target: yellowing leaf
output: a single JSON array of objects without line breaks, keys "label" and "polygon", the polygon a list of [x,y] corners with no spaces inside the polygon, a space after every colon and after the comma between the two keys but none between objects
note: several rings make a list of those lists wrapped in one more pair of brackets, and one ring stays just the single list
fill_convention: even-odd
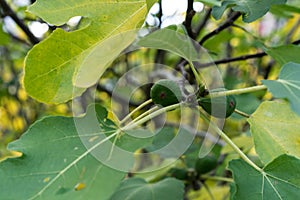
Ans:
[{"label": "yellowing leaf", "polygon": [[251,131],[254,141],[256,151],[260,158],[263,163],[268,163],[277,157],[282,154],[287,154],[295,156],[300,158],[300,117],[293,112],[292,112],[288,103],[272,102],[263,102],[257,110],[248,120],[251,127]]},{"label": "yellowing leaf", "polygon": [[[108,39],[114,35],[123,33],[130,30],[134,30],[139,27],[146,14],[147,8],[145,1],[134,0],[130,1],[122,0],[101,1],[97,0],[79,0],[75,1],[61,0],[39,0],[29,8],[29,11],[39,16],[50,24],[61,25],[65,23],[72,17],[77,16],[81,16],[89,21],[88,25],[81,29],[73,32],[66,32],[60,29],[55,30],[48,38],[37,45],[28,53],[25,64],[25,70],[24,85],[28,94],[40,101],[48,103],[59,103],[67,101],[81,94],[88,87],[97,82],[97,81],[113,59],[133,41],[132,36],[124,39],[118,44]],[[104,55],[105,60],[101,61],[101,55]],[[114,55],[108,58],[107,55]]]}]

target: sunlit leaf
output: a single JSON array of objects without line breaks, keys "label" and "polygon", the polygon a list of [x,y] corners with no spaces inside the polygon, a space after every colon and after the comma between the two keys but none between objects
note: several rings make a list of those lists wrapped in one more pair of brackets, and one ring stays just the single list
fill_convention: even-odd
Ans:
[{"label": "sunlit leaf", "polygon": [[[88,22],[82,29],[72,32],[67,32],[60,29],[55,30],[48,38],[33,48],[28,54],[26,58],[24,84],[27,92],[33,97],[40,101],[50,103],[61,103],[81,94],[85,88],[95,84],[112,60],[133,41],[134,37],[130,37],[124,38],[121,33],[138,28],[141,25],[147,10],[145,1],[140,1],[136,0],[130,1],[123,0],[117,1],[80,0],[73,2],[65,0],[54,0],[50,1],[44,0],[39,0],[29,8],[29,11],[37,15],[47,22],[54,25],[61,25],[67,22],[71,17],[78,16],[82,16]],[[108,38],[120,33],[122,40],[114,40]],[[110,53],[113,56],[107,57]]]},{"label": "sunlit leaf", "polygon": [[233,177],[235,182],[233,186],[232,195],[232,199],[255,200],[259,199],[263,200],[267,200],[298,199],[300,195],[300,160],[290,156],[282,155],[274,160],[263,168],[261,172],[256,170],[252,167],[242,160],[234,160],[229,163],[229,168],[233,173]]},{"label": "sunlit leaf", "polygon": [[296,63],[290,63],[292,62],[285,64],[282,68],[279,75],[278,80],[262,80],[262,83],[267,86],[269,90],[272,94],[275,97],[280,98],[284,98],[288,99],[291,105],[292,110],[298,114],[300,115],[300,64]]},{"label": "sunlit leaf", "polygon": [[156,183],[150,184],[145,181],[145,180],[138,178],[131,178],[129,179],[124,181],[116,191],[112,197],[111,196],[111,200],[125,200],[123,199],[130,200],[162,200],[164,199],[181,200],[183,199],[184,191],[184,186],[183,182],[180,181],[173,178],[168,178]]},{"label": "sunlit leaf", "polygon": [[295,156],[300,158],[300,117],[291,111],[290,107],[287,103],[271,102],[263,102],[254,114],[248,120],[250,124],[251,128],[251,133],[253,137],[256,151],[260,158],[263,163],[267,163],[274,159],[282,154],[287,154]]}]

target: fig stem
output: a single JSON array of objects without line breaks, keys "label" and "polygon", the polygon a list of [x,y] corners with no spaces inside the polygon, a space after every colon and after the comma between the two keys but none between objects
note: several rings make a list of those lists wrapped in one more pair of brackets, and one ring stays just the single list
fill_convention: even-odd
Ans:
[{"label": "fig stem", "polygon": [[235,109],[234,112],[244,117],[249,118],[250,116],[250,115],[244,112],[237,109]]},{"label": "fig stem", "polygon": [[150,120],[155,117],[160,115],[168,111],[178,108],[181,104],[182,103],[176,103],[178,104],[169,105],[171,106],[164,107],[151,113],[147,113],[147,115],[140,119],[134,122],[129,123],[129,124],[121,128],[122,131],[130,130]]},{"label": "fig stem", "polygon": [[226,90],[218,92],[214,92],[209,94],[206,96],[205,97],[213,98],[216,97],[231,95],[236,95],[245,93],[249,93],[258,91],[267,89],[268,88],[264,85],[257,85],[259,86],[254,86],[250,87],[237,89],[231,90]]},{"label": "fig stem", "polygon": [[201,179],[207,179],[217,181],[230,182],[228,183],[234,182],[232,178],[231,178],[216,176],[204,175],[206,174],[200,176]]},{"label": "fig stem", "polygon": [[136,122],[147,115],[154,111],[155,111],[160,107],[156,106],[146,111],[140,115],[136,118],[131,121],[128,125],[132,124]]},{"label": "fig stem", "polygon": [[152,103],[152,99],[150,99],[146,101],[141,104],[131,112],[123,118],[120,122],[120,124],[122,124],[126,122],[128,120],[129,120],[132,115],[136,112],[140,110],[151,103]]},{"label": "fig stem", "polygon": [[189,64],[194,75],[196,79],[198,85],[202,84],[200,83],[202,82],[200,77],[193,63],[191,62],[189,62]]},{"label": "fig stem", "polygon": [[205,115],[201,115],[203,120],[213,128],[226,143],[232,147],[234,151],[238,153],[241,158],[247,163],[255,169],[260,172],[263,173],[263,169],[262,169],[259,167],[243,153],[239,148],[217,125],[208,119]]}]

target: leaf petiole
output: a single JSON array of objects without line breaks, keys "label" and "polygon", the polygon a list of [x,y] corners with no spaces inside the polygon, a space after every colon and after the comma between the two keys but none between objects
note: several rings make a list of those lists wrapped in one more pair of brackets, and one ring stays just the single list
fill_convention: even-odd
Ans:
[{"label": "leaf petiole", "polygon": [[141,109],[146,106],[150,104],[151,102],[152,104],[152,99],[150,99],[146,101],[140,105],[127,115],[120,121],[120,124],[124,124],[133,114]]},{"label": "leaf petiole", "polygon": [[194,75],[196,79],[198,85],[201,85],[202,82],[200,77],[193,63],[191,62],[189,62],[189,64]]},{"label": "leaf petiole", "polygon": [[203,120],[211,126],[219,135],[226,143],[232,147],[234,151],[236,151],[243,160],[255,169],[260,172],[263,173],[263,169],[262,169],[259,167],[244,154],[239,148],[217,125],[208,119],[205,115],[201,115]]},{"label": "leaf petiole", "polygon": [[206,96],[207,97],[212,98],[224,96],[231,95],[236,95],[245,93],[249,93],[258,91],[262,90],[266,90],[268,88],[264,85],[257,85],[259,86],[255,86],[244,88],[236,89],[232,90],[228,90],[216,92],[211,93]]},{"label": "leaf petiole", "polygon": [[234,112],[244,117],[249,118],[250,116],[250,115],[244,112],[237,109],[235,109]]},{"label": "leaf petiole", "polygon": [[153,112],[154,113],[150,113],[142,118],[125,126],[121,128],[122,131],[129,130],[130,130],[150,120],[150,119],[160,115],[168,111],[178,108],[181,104],[182,103],[179,103],[175,104],[165,107],[162,108]]}]

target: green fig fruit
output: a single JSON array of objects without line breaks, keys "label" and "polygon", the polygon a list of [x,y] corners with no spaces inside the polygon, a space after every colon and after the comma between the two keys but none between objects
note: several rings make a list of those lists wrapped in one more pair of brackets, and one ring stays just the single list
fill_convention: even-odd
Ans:
[{"label": "green fig fruit", "polygon": [[[211,98],[201,98],[199,101],[199,105],[209,114],[215,117],[220,118],[226,118],[230,116],[234,111],[236,107],[236,100],[234,96],[233,95],[229,95],[227,96],[223,96]],[[215,92],[217,91],[215,90],[214,90]]]},{"label": "green fig fruit", "polygon": [[218,161],[216,157],[217,156],[207,155],[206,157],[197,159],[196,163],[195,164],[195,170],[196,170],[198,174],[204,174],[208,172],[209,172],[217,167]]},{"label": "green fig fruit", "polygon": [[177,179],[182,180],[186,180],[188,177],[188,171],[186,169],[178,168],[172,168],[168,171],[168,175]]},{"label": "green fig fruit", "polygon": [[155,104],[158,104],[164,107],[174,104],[179,103],[182,99],[182,94],[180,89],[177,83],[174,81],[166,79],[161,79],[163,80],[160,80],[153,85],[150,91],[150,96],[152,100]]}]

